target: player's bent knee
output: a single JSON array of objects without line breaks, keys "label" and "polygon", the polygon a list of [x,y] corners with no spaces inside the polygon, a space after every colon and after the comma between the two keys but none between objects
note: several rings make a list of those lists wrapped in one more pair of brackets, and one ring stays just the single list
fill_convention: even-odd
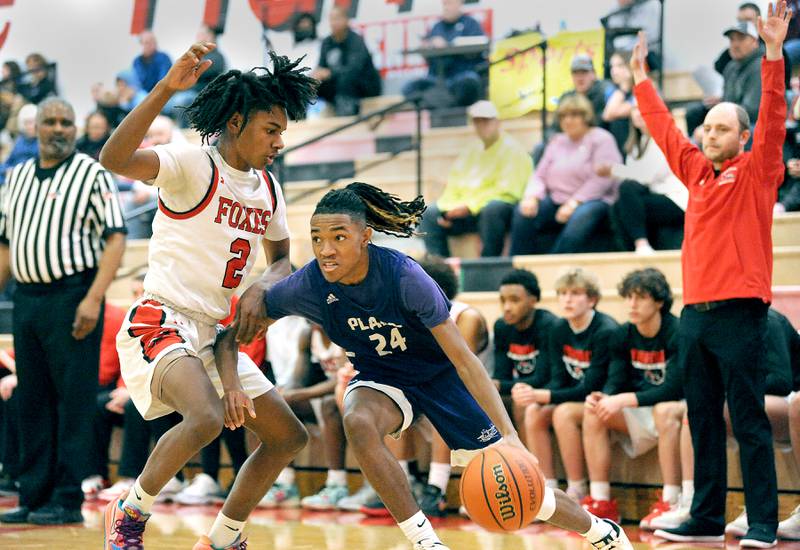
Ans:
[{"label": "player's bent knee", "polygon": [[199,445],[203,446],[207,445],[216,439],[221,434],[224,427],[224,417],[221,410],[209,407],[186,416],[183,421],[190,433],[194,435]]},{"label": "player's bent knee", "polygon": [[[308,431],[303,424],[298,421],[292,427],[288,429],[284,437],[280,442],[280,447],[293,455],[297,454],[305,448],[310,438]],[[270,444],[275,444],[272,440]]]},{"label": "player's bent knee", "polygon": [[376,428],[375,421],[367,411],[354,411],[346,411],[343,417],[343,424],[347,438],[351,445],[359,447],[359,443],[381,438],[381,435]]}]

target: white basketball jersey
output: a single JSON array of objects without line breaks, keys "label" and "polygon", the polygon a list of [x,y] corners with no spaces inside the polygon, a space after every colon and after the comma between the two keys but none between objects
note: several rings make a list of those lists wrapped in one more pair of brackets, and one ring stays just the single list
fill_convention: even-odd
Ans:
[{"label": "white basketball jersey", "polygon": [[207,322],[215,322],[229,315],[231,297],[249,273],[256,260],[263,236],[275,242],[289,237],[284,200],[280,188],[265,171],[242,172],[227,165],[215,147],[200,147],[188,145],[170,145],[154,147],[161,163],[158,177],[152,183],[159,188],[158,210],[155,216],[149,248],[149,267],[144,283],[145,292],[160,298],[191,316]]}]

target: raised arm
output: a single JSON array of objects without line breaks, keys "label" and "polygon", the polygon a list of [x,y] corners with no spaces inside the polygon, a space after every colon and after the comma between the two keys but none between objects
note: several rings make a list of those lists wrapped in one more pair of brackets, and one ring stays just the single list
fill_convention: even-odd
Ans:
[{"label": "raised arm", "polygon": [[198,79],[211,65],[212,61],[201,58],[216,47],[213,43],[194,43],[176,62],[141,103],[130,112],[109,138],[100,154],[100,162],[108,170],[134,180],[147,181],[154,179],[158,175],[160,163],[156,153],[147,149],[139,150],[140,145],[149,127],[175,92],[188,89],[195,85]]},{"label": "raised arm", "polygon": [[766,46],[766,57],[761,66],[761,95],[758,117],[753,136],[752,153],[753,167],[761,172],[761,181],[776,188],[782,181],[784,169],[782,155],[782,148],[785,137],[785,120],[787,109],[785,97],[784,63],[782,53],[782,47],[793,11],[787,7],[786,1],[782,0],[775,8],[770,2],[766,20],[757,19],[758,32]]}]

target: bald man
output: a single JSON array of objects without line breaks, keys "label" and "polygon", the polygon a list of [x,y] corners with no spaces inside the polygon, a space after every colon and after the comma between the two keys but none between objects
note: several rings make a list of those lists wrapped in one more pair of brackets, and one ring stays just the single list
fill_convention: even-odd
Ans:
[{"label": "bald man", "polygon": [[690,519],[676,528],[656,531],[656,535],[677,542],[723,542],[727,483],[724,402],[728,403],[734,433],[738,441],[749,528],[739,546],[765,548],[776,545],[777,513],[777,489],[770,425],[764,409],[765,330],[768,306],[771,299],[772,251],[771,231],[772,210],[778,188],[783,178],[782,146],[785,136],[786,108],[782,50],[791,13],[782,0],[774,11],[771,5],[766,20],[757,19],[756,29],[766,45],[766,55],[761,64],[761,98],[751,153],[743,150],[751,135],[749,115],[742,106],[725,102],[714,106],[705,116],[702,153],[678,129],[646,74],[644,59],[647,45],[641,34],[631,61],[638,105],[653,139],[664,153],[674,174],[687,186],[689,193],[682,258],[684,302],[679,335],[680,360],[684,362],[684,387],[695,455],[695,490]]}]

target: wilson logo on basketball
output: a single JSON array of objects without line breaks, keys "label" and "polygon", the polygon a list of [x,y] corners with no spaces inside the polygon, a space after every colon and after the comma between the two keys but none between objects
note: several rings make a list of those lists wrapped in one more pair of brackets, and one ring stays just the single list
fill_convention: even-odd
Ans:
[{"label": "wilson logo on basketball", "polygon": [[499,512],[504,522],[516,517],[516,512],[513,505],[508,486],[506,482],[506,476],[502,464],[497,464],[492,467],[492,470],[497,487],[495,491],[494,496],[498,504]]}]

